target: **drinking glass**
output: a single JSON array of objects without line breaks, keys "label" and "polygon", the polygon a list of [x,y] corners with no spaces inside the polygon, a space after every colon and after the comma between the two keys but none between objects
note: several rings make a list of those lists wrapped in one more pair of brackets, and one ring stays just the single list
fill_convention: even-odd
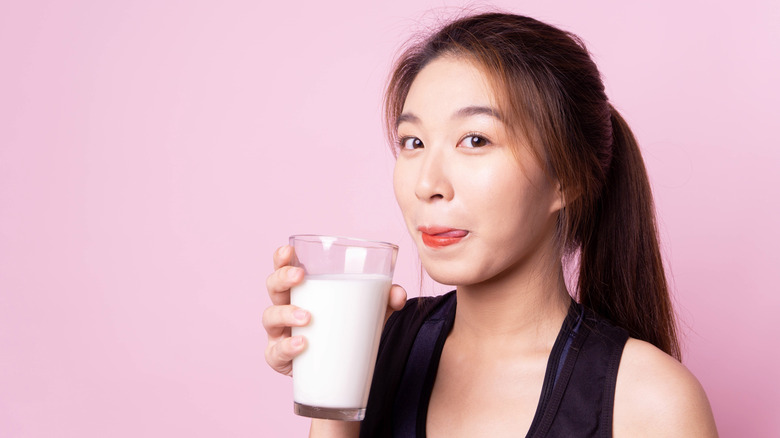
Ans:
[{"label": "drinking glass", "polygon": [[306,349],[293,360],[294,410],[296,414],[309,417],[351,421],[358,421],[364,418],[382,328],[398,249],[395,244],[342,237],[315,235],[294,235],[289,238],[293,253],[291,265],[304,268],[304,281],[291,289],[291,303],[309,312],[311,316],[308,326],[292,328],[292,335],[306,337]]}]

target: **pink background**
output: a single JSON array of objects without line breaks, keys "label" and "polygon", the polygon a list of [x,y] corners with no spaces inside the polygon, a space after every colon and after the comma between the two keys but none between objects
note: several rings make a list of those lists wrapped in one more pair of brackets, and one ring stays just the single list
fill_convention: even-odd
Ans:
[{"label": "pink background", "polygon": [[[291,381],[266,368],[260,313],[269,304],[263,284],[271,269],[271,253],[293,233],[329,233],[393,241],[402,245],[396,280],[417,296],[419,266],[390,190],[393,160],[385,145],[380,126],[380,93],[393,54],[406,37],[446,11],[424,12],[460,2],[404,0],[372,6],[361,0],[288,2],[155,0],[123,2],[27,0],[0,4],[0,437],[305,436],[308,421],[292,414]],[[709,395],[722,436],[780,437],[778,243],[780,145],[777,134],[780,66],[780,1],[719,2],[654,2],[504,1],[495,4],[557,24],[582,36],[602,69],[611,98],[629,121],[641,142],[656,195],[663,244],[683,329],[686,365],[698,376]],[[422,294],[441,290],[425,281]]]}]

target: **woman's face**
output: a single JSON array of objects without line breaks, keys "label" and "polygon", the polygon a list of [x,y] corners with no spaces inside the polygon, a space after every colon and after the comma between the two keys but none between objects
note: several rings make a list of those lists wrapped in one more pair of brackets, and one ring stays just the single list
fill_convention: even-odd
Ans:
[{"label": "woman's face", "polygon": [[429,63],[418,75],[411,86],[398,123],[399,152],[394,173],[394,191],[408,229],[417,246],[424,266],[433,279],[444,284],[459,285],[477,284],[537,260],[544,250],[552,249],[556,215],[562,204],[556,184],[550,180],[526,147],[510,138],[497,110],[491,89],[484,74],[470,62],[451,56],[443,56]]}]

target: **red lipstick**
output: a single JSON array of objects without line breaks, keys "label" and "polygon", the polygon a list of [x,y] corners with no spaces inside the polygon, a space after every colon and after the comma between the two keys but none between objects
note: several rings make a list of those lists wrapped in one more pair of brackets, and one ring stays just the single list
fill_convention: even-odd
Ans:
[{"label": "red lipstick", "polygon": [[467,235],[469,231],[437,226],[432,226],[430,227],[418,227],[418,229],[421,233],[422,240],[425,245],[432,248],[442,248],[457,243]]}]

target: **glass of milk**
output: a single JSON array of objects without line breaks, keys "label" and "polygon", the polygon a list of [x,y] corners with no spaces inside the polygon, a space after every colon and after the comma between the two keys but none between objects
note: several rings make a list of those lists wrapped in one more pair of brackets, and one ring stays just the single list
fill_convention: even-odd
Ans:
[{"label": "glass of milk", "polygon": [[313,235],[295,235],[290,237],[290,244],[293,248],[292,265],[304,268],[304,281],[291,289],[291,303],[310,312],[311,320],[306,327],[292,327],[292,336],[305,336],[307,348],[293,362],[294,412],[301,416],[351,421],[360,421],[364,417],[398,249],[394,244],[341,237]]}]

